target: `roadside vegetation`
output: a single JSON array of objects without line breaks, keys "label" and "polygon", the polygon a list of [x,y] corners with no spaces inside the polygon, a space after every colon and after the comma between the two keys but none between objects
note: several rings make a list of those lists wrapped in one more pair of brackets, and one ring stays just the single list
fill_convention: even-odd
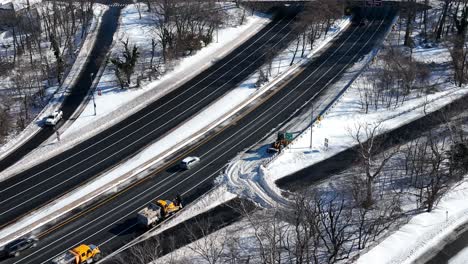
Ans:
[{"label": "roadside vegetation", "polygon": [[[142,82],[157,79],[174,68],[180,58],[192,55],[202,48],[217,40],[218,30],[223,27],[233,27],[243,24],[246,18],[247,10],[238,8],[235,3],[215,0],[207,0],[188,1],[178,0],[174,1],[160,0],[147,0],[135,4],[139,16],[133,21],[147,32],[147,36],[138,36],[131,32],[123,36],[119,36],[121,42],[116,44],[116,50],[122,50],[111,55],[110,61],[114,70],[116,78],[121,88],[130,88],[141,87]],[[231,13],[230,9],[238,9]]]},{"label": "roadside vegetation", "polygon": [[[166,241],[157,241],[153,245],[143,244],[134,248],[125,261],[131,263],[226,263],[349,263],[417,214],[433,211],[444,196],[466,180],[468,169],[468,134],[466,110],[467,100],[465,96],[454,106],[431,116],[438,125],[423,126],[415,135],[398,138],[381,135],[385,128],[378,122],[357,123],[354,127],[347,128],[347,133],[356,146],[354,165],[338,174],[295,193],[285,193],[289,199],[289,204],[254,211],[246,210],[242,205],[234,209],[243,213],[243,220],[213,233],[210,231],[220,229],[203,222],[187,227],[185,233],[194,234],[186,247],[167,253]],[[452,0],[432,1],[426,0],[408,0],[403,2],[400,17],[379,54],[355,84],[358,88],[358,110],[364,114],[393,110],[415,98],[426,98],[432,93],[442,91],[447,87],[465,87],[467,82],[466,55],[466,28],[468,24],[468,2]],[[432,5],[431,9],[422,8],[418,4]],[[430,107],[431,101],[426,101],[423,108]],[[304,41],[299,39],[297,51]],[[324,20],[320,20],[319,26],[325,26]],[[144,262],[139,260],[143,256],[147,257]]]},{"label": "roadside vegetation", "polygon": [[14,4],[8,3],[3,5],[0,11],[0,144],[4,142],[9,135],[13,135],[24,129],[37,114],[48,102],[52,94],[62,83],[67,72],[76,58],[79,46],[86,36],[86,31],[90,24],[93,17],[93,1],[42,1],[24,1],[24,2],[13,1]]}]

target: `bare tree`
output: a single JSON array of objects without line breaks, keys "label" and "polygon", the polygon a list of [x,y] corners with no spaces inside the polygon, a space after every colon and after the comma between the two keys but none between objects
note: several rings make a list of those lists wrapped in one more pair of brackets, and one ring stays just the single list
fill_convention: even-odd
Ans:
[{"label": "bare tree", "polygon": [[373,125],[359,123],[355,127],[354,131],[349,130],[351,136],[357,145],[358,159],[365,174],[365,187],[366,192],[363,201],[363,206],[368,208],[372,206],[374,202],[373,195],[373,189],[375,180],[379,177],[382,170],[386,164],[398,150],[398,147],[392,151],[383,152],[380,157],[378,155],[382,150],[383,140],[376,137],[381,133],[381,122]]},{"label": "bare tree", "polygon": [[[12,125],[11,122],[11,118],[7,110],[8,106],[4,104],[6,104],[5,100],[0,100],[0,143],[2,143],[10,130]],[[1,94],[0,97],[3,97]]]},{"label": "bare tree", "polygon": [[335,195],[330,198],[328,197],[315,197],[315,204],[318,214],[321,232],[320,233],[320,237],[322,244],[325,248],[327,253],[327,263],[333,263],[348,258],[352,248],[344,246],[351,240],[353,233],[350,229],[352,222],[352,211],[346,210],[344,197],[339,195]]},{"label": "bare tree", "polygon": [[226,246],[226,241],[227,235],[224,230],[219,230],[212,233],[211,232],[212,229],[211,224],[208,220],[201,220],[195,219],[194,224],[186,225],[186,229],[192,243],[188,245],[188,248],[208,263],[213,264],[220,263],[222,259],[225,246]]}]

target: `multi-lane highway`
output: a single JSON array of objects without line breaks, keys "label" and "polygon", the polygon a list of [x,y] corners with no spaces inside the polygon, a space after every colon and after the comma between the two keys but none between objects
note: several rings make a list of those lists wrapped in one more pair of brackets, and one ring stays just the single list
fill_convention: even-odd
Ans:
[{"label": "multi-lane highway", "polygon": [[272,51],[284,48],[295,37],[291,30],[296,12],[291,7],[292,12],[288,13],[274,20],[253,37],[244,43],[227,56],[220,60],[214,65],[172,92],[161,98],[147,107],[100,134],[38,165],[8,179],[0,183],[0,227],[8,224],[28,212],[39,207],[84,183],[94,178],[101,173],[127,159],[174,128],[235,87],[264,63]]},{"label": "multi-lane highway", "polygon": [[[85,99],[92,84],[93,80],[90,76],[96,76],[100,66],[104,60],[113,40],[113,36],[117,28],[121,7],[112,7],[103,14],[101,26],[96,36],[96,45],[94,45],[89,55],[89,59],[85,64],[81,73],[77,79],[75,84],[68,91],[61,108],[63,112],[63,120],[55,128],[59,128],[65,121],[69,120]],[[16,149],[0,160],[0,172],[12,165],[30,152],[36,148],[50,137],[54,135],[55,131],[50,127],[45,127]],[[120,0],[118,1],[123,3],[127,0]],[[110,2],[109,0],[100,2]]]},{"label": "multi-lane highway", "polygon": [[[152,177],[140,180],[127,188],[77,212],[51,227],[38,233],[40,240],[38,247],[27,251],[21,257],[5,261],[5,263],[43,263],[65,250],[81,242],[98,244],[104,252],[111,252],[142,231],[135,223],[135,213],[155,198],[171,198],[178,194],[183,194],[187,203],[211,189],[213,180],[223,169],[226,163],[241,151],[257,143],[262,138],[276,129],[278,125],[288,120],[309,100],[316,97],[340,77],[345,70],[367,53],[381,40],[384,33],[389,27],[395,14],[388,8],[370,10],[368,16],[370,21],[366,26],[349,28],[325,51],[316,58],[297,75],[279,89],[263,98],[262,102],[246,111],[229,126],[218,131],[189,151],[190,155],[201,156],[201,163],[190,171],[179,171],[172,166],[178,161],[173,160],[164,168],[153,173]],[[270,26],[287,25],[289,20],[281,20]],[[118,147],[112,151],[119,151]],[[144,126],[146,122],[139,125]]]}]

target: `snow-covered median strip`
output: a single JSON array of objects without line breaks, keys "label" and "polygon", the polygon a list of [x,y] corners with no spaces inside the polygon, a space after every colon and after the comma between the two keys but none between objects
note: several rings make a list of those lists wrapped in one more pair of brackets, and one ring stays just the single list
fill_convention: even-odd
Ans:
[{"label": "snow-covered median strip", "polygon": [[[257,89],[245,84],[253,81],[249,79],[238,87],[221,98],[192,118],[163,137],[156,143],[148,147],[132,158],[117,167],[75,190],[61,198],[8,227],[1,230],[0,237],[5,237],[0,241],[0,245],[10,240],[23,235],[54,220],[75,208],[80,206],[105,193],[115,191],[117,186],[123,183],[128,183],[129,179],[144,176],[152,169],[160,165],[168,157],[180,150],[202,138],[206,133],[219,126],[231,118],[240,110],[250,104],[266,92],[272,89],[287,76],[300,69],[300,66],[307,61],[304,60],[287,69],[269,84]],[[340,31],[350,22],[347,18],[341,25]],[[334,37],[327,38],[327,43]],[[324,47],[326,43],[322,44],[320,48]]]},{"label": "snow-covered median strip", "polygon": [[[248,18],[246,24],[233,28],[227,28],[219,31],[219,42],[210,44],[192,56],[184,58],[173,71],[166,74],[160,79],[150,83],[139,89],[121,90],[117,84],[112,85],[108,84],[113,74],[112,70],[106,70],[97,87],[102,90],[102,96],[95,95],[98,115],[94,116],[94,103],[90,100],[78,119],[66,131],[61,137],[61,141],[45,145],[40,147],[21,160],[20,166],[13,166],[0,173],[0,178],[8,177],[33,166],[62,152],[118,123],[186,82],[211,66],[218,60],[225,56],[259,31],[270,22],[269,18],[254,15]],[[123,11],[121,24],[115,37],[114,42],[118,41],[123,31],[127,31],[132,34],[139,35],[144,34],[145,29],[131,27],[134,15],[133,4],[126,7]],[[131,15],[126,18],[125,14]]]},{"label": "snow-covered median strip", "polygon": [[[86,38],[81,47],[78,55],[74,63],[62,85],[54,94],[47,105],[43,109],[29,124],[21,133],[11,139],[0,148],[0,159],[4,158],[35,135],[41,128],[38,124],[40,123],[43,118],[53,112],[54,110],[59,109],[64,100],[66,93],[76,82],[85,64],[86,64],[91,51],[95,43],[97,34],[101,25],[103,13],[109,10],[107,6],[100,4],[94,4],[93,8],[94,16]],[[4,178],[1,174],[0,180]]]}]

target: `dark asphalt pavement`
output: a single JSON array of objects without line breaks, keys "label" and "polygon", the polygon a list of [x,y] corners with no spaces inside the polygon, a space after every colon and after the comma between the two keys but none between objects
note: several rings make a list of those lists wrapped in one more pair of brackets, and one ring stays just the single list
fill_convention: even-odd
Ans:
[{"label": "dark asphalt pavement", "polygon": [[[63,112],[63,118],[56,127],[59,128],[65,121],[69,120],[72,115],[75,111],[85,99],[92,84],[91,75],[96,76],[113,40],[113,36],[117,28],[121,7],[112,7],[104,13],[101,26],[96,37],[96,44],[91,51],[88,62],[84,66],[83,70],[78,78],[77,82],[70,90],[68,94],[65,98],[62,107],[60,108]],[[44,127],[30,139],[4,158],[0,160],[0,172],[4,170],[15,163],[44,142],[49,138],[54,135],[55,131],[52,127]],[[38,125],[43,126],[43,120],[40,120]]]},{"label": "dark asphalt pavement", "polygon": [[[463,250],[468,247],[468,230],[465,225],[464,227],[465,231],[461,233],[456,236],[458,237],[446,245],[437,252],[431,259],[424,263],[429,264],[442,264],[449,263],[451,259],[452,258],[456,255]],[[421,263],[423,262],[417,261],[414,263]]]},{"label": "dark asphalt pavement", "polygon": [[66,193],[134,155],[175,127],[194,115],[208,105],[235,87],[264,63],[271,54],[273,49],[284,49],[294,37],[291,28],[294,22],[295,11],[291,16],[284,16],[270,23],[257,34],[214,65],[172,92],[114,126],[68,150],[42,163],[0,183],[0,196],[4,199],[0,200],[0,227],[12,222],[19,217]]},{"label": "dark asphalt pavement", "polygon": [[111,252],[144,231],[135,225],[135,215],[138,210],[145,206],[152,200],[159,198],[171,198],[178,194],[182,194],[186,203],[203,194],[213,186],[213,179],[217,177],[227,163],[240,152],[256,144],[259,139],[270,133],[274,132],[278,125],[290,119],[306,102],[315,97],[339,78],[346,69],[359,60],[372,49],[375,44],[379,42],[390,25],[395,13],[385,8],[372,10],[368,15],[371,22],[366,26],[349,28],[325,51],[284,87],[269,95],[261,105],[250,109],[236,122],[212,135],[194,149],[190,154],[201,157],[201,163],[190,171],[180,171],[174,167],[162,172],[158,172],[134,185],[102,200],[94,205],[81,210],[76,210],[73,215],[39,234],[40,240],[38,247],[28,251],[21,257],[5,261],[5,263],[42,263],[63,251],[79,243],[94,243],[100,245],[103,252]]}]

